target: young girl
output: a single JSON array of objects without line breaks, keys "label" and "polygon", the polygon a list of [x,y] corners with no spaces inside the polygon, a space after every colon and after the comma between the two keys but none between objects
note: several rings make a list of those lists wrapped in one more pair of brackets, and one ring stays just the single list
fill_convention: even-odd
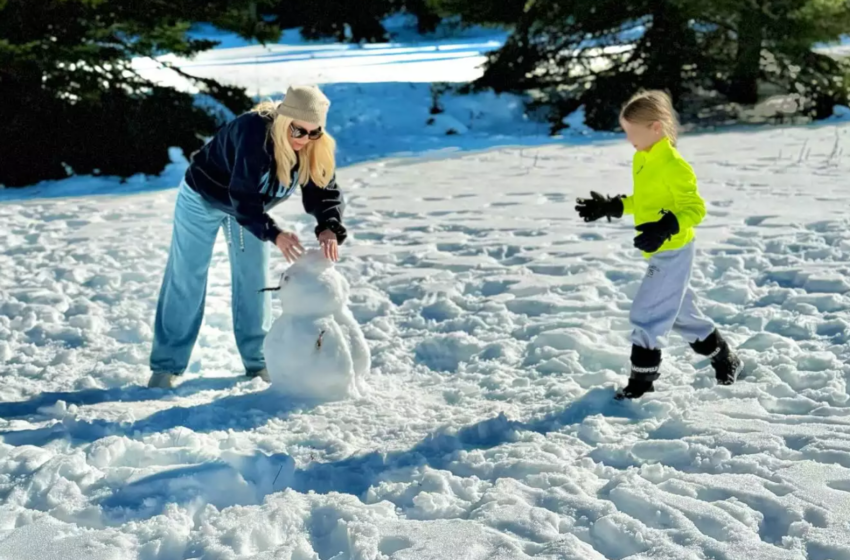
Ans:
[{"label": "young girl", "polygon": [[659,91],[640,92],[626,103],[621,112],[620,123],[636,152],[633,161],[634,194],[629,196],[604,197],[592,191],[590,199],[579,199],[576,209],[585,222],[633,214],[638,233],[633,243],[648,260],[648,269],[633,303],[630,315],[632,327],[631,375],[627,386],[617,393],[617,399],[634,399],[654,390],[653,383],[658,379],[661,360],[659,340],[673,329],[687,340],[695,352],[709,358],[719,385],[733,384],[743,364],[711,322],[699,311],[696,294],[689,286],[695,252],[694,229],[703,219],[706,213],[704,201],[699,194],[693,170],[676,149],[678,121],[669,96]]},{"label": "young girl", "polygon": [[281,230],[267,212],[288,198],[300,186],[304,210],[317,219],[315,233],[327,259],[338,259],[338,247],[347,237],[342,222],[343,198],[335,183],[334,139],[324,130],[330,102],[317,87],[290,87],[282,102],[261,104],[222,127],[210,141],[195,154],[178,191],[171,246],[157,306],[150,366],[152,373],[148,387],[170,388],[187,367],[203,318],[207,279],[213,248],[219,229],[223,229],[228,246],[232,281],[232,310],[235,338],[247,375],[268,380],[262,346],[270,325],[270,298],[265,289],[270,245],[275,245],[290,263],[302,255],[303,249],[295,233]]}]

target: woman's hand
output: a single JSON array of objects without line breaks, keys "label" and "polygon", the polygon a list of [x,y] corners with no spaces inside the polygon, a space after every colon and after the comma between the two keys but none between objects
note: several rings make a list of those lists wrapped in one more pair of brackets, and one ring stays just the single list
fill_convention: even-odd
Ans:
[{"label": "woman's hand", "polygon": [[318,235],[318,239],[323,250],[325,257],[334,262],[339,261],[339,253],[338,242],[336,234],[327,228]]},{"label": "woman's hand", "polygon": [[284,232],[279,233],[275,241],[275,244],[280,250],[289,263],[296,261],[304,252],[304,249],[295,233],[282,231]]}]

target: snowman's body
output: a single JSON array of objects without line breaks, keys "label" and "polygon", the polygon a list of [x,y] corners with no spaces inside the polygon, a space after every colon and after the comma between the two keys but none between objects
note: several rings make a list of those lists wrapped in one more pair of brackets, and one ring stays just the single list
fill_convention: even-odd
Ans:
[{"label": "snowman's body", "polygon": [[273,389],[290,397],[317,400],[334,400],[360,395],[363,388],[363,378],[367,375],[371,365],[370,353],[361,329],[348,308],[349,286],[345,279],[321,253],[310,251],[303,256],[281,277],[279,295],[282,314],[273,324],[264,342],[264,354]]}]

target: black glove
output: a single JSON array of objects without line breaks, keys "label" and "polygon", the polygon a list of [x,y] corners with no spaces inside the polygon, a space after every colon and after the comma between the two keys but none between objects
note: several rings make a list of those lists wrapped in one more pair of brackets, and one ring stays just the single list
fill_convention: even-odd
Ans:
[{"label": "black glove", "polygon": [[591,199],[577,199],[577,204],[575,209],[586,223],[594,221],[606,216],[610,222],[611,217],[621,218],[623,214],[624,208],[621,195],[614,197],[604,197],[596,192],[591,192]]},{"label": "black glove", "polygon": [[678,220],[673,213],[662,211],[663,216],[659,221],[646,223],[636,226],[636,231],[642,232],[634,239],[634,246],[642,251],[649,253],[654,253],[669,239],[680,231]]},{"label": "black glove", "polygon": [[347,231],[345,227],[336,220],[330,220],[318,224],[315,228],[315,235],[317,236],[325,230],[330,230],[335,234],[339,245],[342,245],[347,237]]}]

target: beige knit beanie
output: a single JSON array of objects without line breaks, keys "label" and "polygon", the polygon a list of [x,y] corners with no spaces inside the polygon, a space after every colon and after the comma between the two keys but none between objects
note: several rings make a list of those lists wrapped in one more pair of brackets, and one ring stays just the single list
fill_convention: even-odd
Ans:
[{"label": "beige knit beanie", "polygon": [[294,119],[317,125],[323,128],[326,126],[327,115],[330,103],[327,97],[315,86],[290,86],[283,100],[277,107],[277,113]]}]

